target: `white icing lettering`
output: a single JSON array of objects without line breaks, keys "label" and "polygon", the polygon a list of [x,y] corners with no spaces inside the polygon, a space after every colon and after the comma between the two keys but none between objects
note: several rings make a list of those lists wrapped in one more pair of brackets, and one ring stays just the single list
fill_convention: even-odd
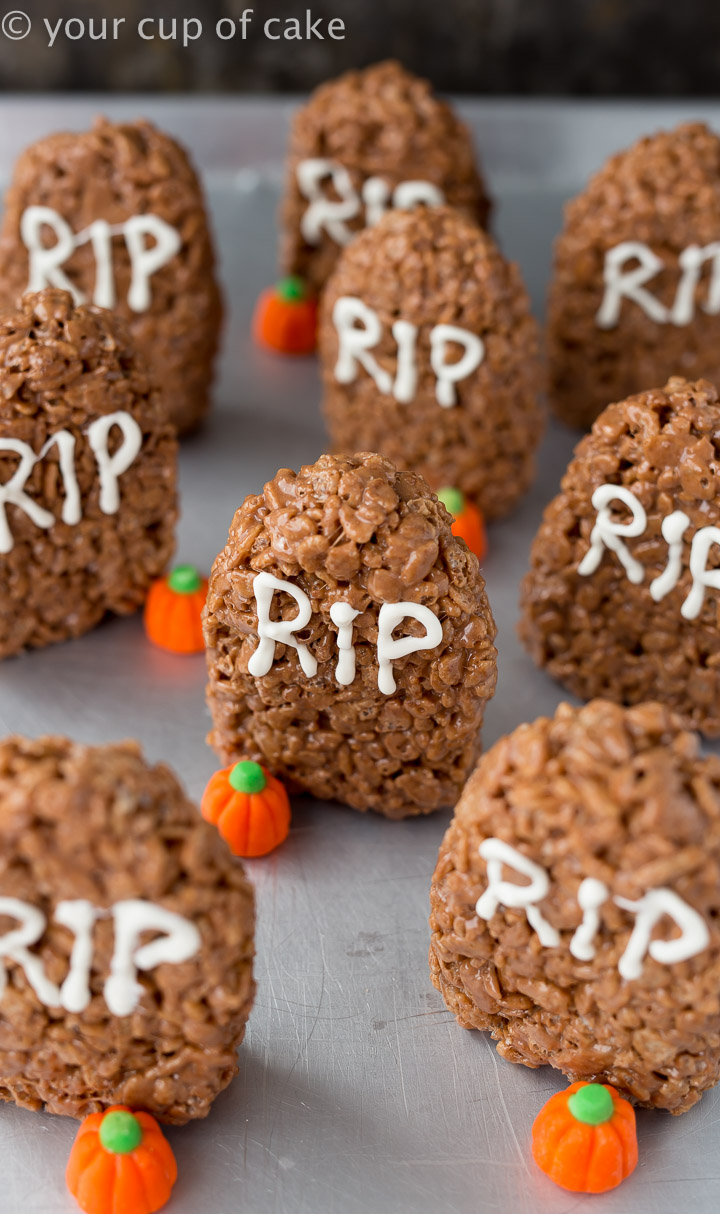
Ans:
[{"label": "white icing lettering", "polygon": [[0,937],[0,1001],[4,993],[7,982],[7,972],[2,963],[3,959],[12,961],[22,968],[29,984],[41,1002],[48,1007],[60,1007],[60,992],[57,986],[47,978],[41,960],[28,951],[28,947],[38,942],[46,929],[46,917],[40,910],[14,897],[0,897],[0,914],[12,917],[18,920],[21,926]]},{"label": "white icing lettering", "polygon": [[608,898],[609,891],[606,885],[597,879],[588,877],[581,882],[577,895],[578,904],[583,913],[583,919],[573,935],[569,947],[571,954],[580,960],[591,961],[595,955],[594,939],[600,925],[599,908]]},{"label": "white icing lettering", "polygon": [[409,403],[415,398],[418,376],[415,354],[418,330],[416,326],[407,321],[399,320],[392,325],[392,333],[398,347],[396,374],[392,390],[395,399],[401,403]]},{"label": "white icing lettering", "polygon": [[[592,504],[597,513],[597,518],[590,537],[590,547],[578,567],[578,575],[587,576],[597,571],[605,548],[615,553],[626,571],[629,580],[635,584],[642,583],[644,576],[643,567],[630,553],[623,541],[623,537],[637,537],[645,531],[647,520],[644,508],[632,492],[621,486],[605,484],[596,489],[592,497]],[[628,523],[613,522],[609,506],[614,499],[620,501],[630,509],[633,517]]]},{"label": "white icing lettering", "polygon": [[[506,843],[496,838],[487,838],[480,845],[479,851],[487,866],[488,887],[476,903],[476,912],[481,919],[490,920],[501,905],[510,908],[522,908],[530,925],[537,934],[542,946],[550,948],[557,947],[560,942],[559,933],[543,916],[536,904],[547,896],[549,888],[549,879],[546,870]],[[502,875],[503,866],[509,867],[529,879],[529,884],[521,885],[503,880]]]},{"label": "white icing lettering", "polygon": [[[108,911],[101,910],[85,900],[60,901],[55,908],[54,921],[72,931],[74,938],[67,975],[60,988],[47,978],[40,958],[29,952],[29,946],[39,943],[47,927],[46,917],[39,909],[14,897],[0,897],[0,915],[19,920],[20,926],[0,937],[0,1002],[7,986],[7,973],[2,961],[11,961],[20,966],[37,997],[45,1006],[59,1007],[76,1014],[85,1010],[90,1003],[91,993],[89,984],[93,954],[93,928],[98,919],[111,915],[114,923],[115,940],[109,975],[102,989],[106,1003],[113,1016],[127,1016],[133,1011],[144,991],[137,980],[137,971],[148,971],[162,964],[183,962],[195,955],[201,947],[200,933],[193,923],[176,913],[147,901],[132,899],[118,902]],[[145,932],[162,933],[159,938],[139,947],[140,936]]]},{"label": "white icing lettering", "polygon": [[[57,521],[53,514],[29,497],[24,488],[35,466],[45,458],[53,446],[57,448],[64,493],[61,520],[68,525],[75,526],[82,520],[82,503],[75,467],[76,436],[64,430],[51,435],[37,456],[29,445],[19,440],[0,437],[0,452],[7,451],[20,456],[19,463],[10,479],[0,486],[0,555],[12,551],[14,544],[5,507],[10,504],[20,509],[40,528],[48,529]],[[142,446],[142,430],[129,413],[118,412],[96,420],[88,429],[87,437],[96,459],[100,480],[100,506],[105,514],[116,513],[120,505],[118,478],[130,467]],[[123,433],[123,443],[111,457],[108,451],[108,434],[116,424]]]},{"label": "white icing lettering", "polygon": [[345,602],[335,602],[330,609],[330,617],[332,621],[338,628],[337,644],[338,652],[338,658],[335,675],[337,682],[343,686],[352,684],[355,677],[356,669],[355,652],[352,639],[353,635],[352,622],[361,613]]},{"label": "white icing lettering", "polygon": [[380,366],[369,352],[379,342],[382,330],[378,316],[369,306],[356,297],[347,296],[338,298],[333,309],[333,322],[337,330],[339,344],[337,361],[334,370],[336,380],[341,383],[351,383],[357,378],[358,365],[362,365],[373,380],[381,393],[390,394],[392,387],[392,379],[389,373]]},{"label": "white icing lettering", "polygon": [[[340,383],[351,383],[358,377],[360,365],[368,373],[382,394],[392,394],[400,403],[409,403],[415,398],[418,381],[417,353],[418,327],[402,319],[393,322],[391,331],[397,346],[397,361],[394,381],[389,372],[380,366],[370,351],[381,341],[382,325],[377,313],[356,296],[345,296],[338,299],[333,308],[333,320],[338,336],[338,354],[334,370],[335,379]],[[478,336],[457,326],[439,324],[430,329],[430,364],[436,378],[436,398],[441,407],[451,407],[457,400],[456,385],[475,371],[484,359],[484,344]],[[451,344],[458,344],[464,349],[459,359],[448,361],[448,351]]]},{"label": "white icing lettering", "polygon": [[[664,261],[641,241],[626,241],[606,251],[604,266],[604,295],[596,317],[598,327],[608,329],[616,327],[619,322],[623,298],[637,304],[648,317],[659,324],[669,323],[681,327],[691,324],[695,316],[697,291],[703,267],[708,261],[712,263],[706,301],[701,306],[706,314],[714,315],[720,312],[720,241],[712,242],[705,246],[688,245],[678,256],[680,275],[672,305],[668,308],[644,286],[664,268]],[[638,263],[628,270],[624,269],[628,262]]]},{"label": "white icing lettering", "polygon": [[[661,964],[673,964],[687,959],[702,952],[708,947],[710,936],[706,923],[697,911],[691,907],[670,889],[660,888],[648,892],[638,901],[632,901],[616,896],[614,901],[620,907],[636,915],[635,925],[618,965],[620,975],[628,981],[641,977],[644,958],[648,955]],[[670,940],[652,940],[651,935],[658,922],[665,916],[671,918],[680,930],[681,935]]]},{"label": "white icing lettering", "polygon": [[[641,977],[645,957],[649,956],[660,964],[672,965],[704,952],[710,942],[710,933],[704,918],[672,890],[660,888],[648,891],[638,902],[615,896],[613,900],[617,906],[635,915],[635,924],[618,964],[619,973],[625,980],[632,981]],[[497,838],[487,838],[480,844],[479,851],[487,866],[487,887],[476,903],[475,909],[479,918],[490,921],[499,907],[524,909],[529,925],[536,931],[542,947],[555,948],[561,944],[560,933],[543,917],[538,905],[549,893],[549,878],[546,870],[513,847]],[[610,898],[610,891],[602,881],[588,877],[581,882],[577,894],[577,902],[584,915],[569,944],[569,952],[580,961],[591,961],[595,955],[595,938],[600,928],[599,908]],[[681,934],[670,939],[652,939],[653,930],[664,917],[671,918]],[[529,883],[521,885],[503,879],[503,867],[511,868],[527,879]]]},{"label": "white icing lettering", "polygon": [[60,989],[60,1002],[65,1009],[73,1013],[81,1013],[91,1001],[91,993],[89,983],[93,951],[92,932],[95,922],[103,914],[87,900],[60,901],[56,907],[54,917],[56,921],[73,932],[75,937],[71,954],[69,971]]},{"label": "white icing lettering", "polygon": [[681,615],[688,620],[696,619],[703,608],[706,588],[720,589],[720,569],[711,569],[706,566],[711,545],[720,543],[720,528],[708,526],[698,530],[693,537],[689,564],[692,581],[692,586],[681,607]]},{"label": "white icing lettering", "polygon": [[10,451],[20,456],[19,464],[10,479],[0,486],[0,554],[6,554],[13,550],[14,544],[7,517],[6,508],[7,504],[11,504],[22,510],[38,528],[49,529],[55,521],[54,515],[32,500],[24,491],[24,486],[32,472],[38,458],[30,446],[18,439],[0,438],[0,451]]},{"label": "white icing lettering", "polygon": [[[30,255],[29,268],[28,291],[36,292],[50,286],[69,291],[76,305],[85,302],[85,297],[60,268],[71,256],[76,246],[72,230],[65,220],[51,208],[44,206],[31,206],[24,211],[20,223],[20,236]],[[44,226],[51,228],[56,237],[56,243],[48,248],[42,244],[41,231]]]},{"label": "white icing lettering", "polygon": [[[454,325],[438,324],[431,330],[430,339],[431,352],[430,361],[437,380],[436,397],[439,405],[446,408],[455,405],[457,398],[455,385],[473,373],[484,359],[484,343],[477,335]],[[447,352],[449,343],[456,343],[465,348],[459,360],[447,362]]]},{"label": "white icing lettering", "polygon": [[[605,292],[595,321],[599,328],[608,329],[616,327],[619,321],[622,302],[624,298],[635,302],[651,320],[661,323],[668,320],[668,310],[643,286],[663,268],[663,261],[644,244],[638,241],[627,241],[609,250],[605,254],[604,274]],[[627,261],[641,263],[628,271],[623,271]]]},{"label": "white icing lettering", "polygon": [[[85,229],[74,234],[68,223],[54,209],[43,206],[29,206],[23,213],[20,224],[20,236],[29,254],[28,291],[36,291],[51,285],[70,291],[76,304],[85,302],[85,296],[61,268],[82,244],[91,243],[96,267],[96,273],[92,300],[98,306],[113,308],[117,302],[112,254],[112,238],[119,235],[125,240],[131,267],[131,276],[127,299],[128,305],[135,312],[145,312],[151,305],[150,279],[154,273],[169,262],[182,246],[178,230],[157,215],[145,214],[130,217],[124,223],[112,225],[103,219],[96,219]],[[49,226],[56,238],[55,243],[47,248],[42,241],[42,230]],[[150,237],[154,243],[148,245],[145,237]]]},{"label": "white icing lettering", "polygon": [[374,176],[367,179],[363,184],[361,192],[362,198],[365,208],[365,218],[366,226],[371,227],[377,224],[387,209],[391,194],[390,187],[384,179]]},{"label": "white icing lettering", "polygon": [[[311,245],[319,245],[324,230],[337,244],[346,245],[352,238],[352,230],[348,228],[345,221],[359,215],[361,208],[361,203],[346,169],[340,164],[329,159],[313,158],[298,163],[296,174],[300,193],[310,202],[300,221],[300,230],[304,240]],[[328,178],[339,199],[330,199],[325,196],[320,183]]]},{"label": "white icing lettering", "polygon": [[[110,975],[104,984],[104,997],[111,1014],[121,1017],[131,1014],[145,990],[137,980],[137,972],[150,970],[161,964],[180,963],[189,959],[199,951],[201,944],[200,933],[194,924],[173,911],[142,900],[131,899],[116,903],[112,909],[115,933],[115,945],[110,964]],[[164,933],[160,938],[138,947],[141,935],[148,931]]]},{"label": "white icing lettering", "polygon": [[[101,417],[91,424],[87,431],[88,440],[97,462],[100,480],[100,508],[104,514],[112,514],[118,511],[120,504],[118,482],[119,478],[133,463],[142,446],[142,431],[139,425],[131,415],[125,412],[119,411]],[[121,446],[110,456],[108,446],[110,433],[115,425],[121,430],[123,438]]]},{"label": "white icing lettering", "polygon": [[445,197],[442,191],[432,183],[422,180],[411,180],[398,184],[393,193],[393,206],[400,210],[411,210],[421,204],[429,206],[439,206],[445,202]]},{"label": "white icing lettering", "polygon": [[[378,635],[377,648],[378,670],[378,688],[385,695],[392,695],[397,688],[392,669],[392,662],[411,653],[434,648],[442,642],[442,623],[427,606],[410,602],[401,602],[396,604],[383,604],[378,615]],[[424,637],[409,636],[393,640],[392,634],[394,630],[403,620],[410,618],[415,619],[425,627],[426,631]]]},{"label": "white icing lettering", "polygon": [[[421,203],[430,206],[441,205],[446,200],[442,190],[431,182],[420,180],[412,180],[399,183],[393,190],[383,178],[371,176],[364,180],[359,193],[354,187],[347,169],[337,161],[325,158],[309,158],[299,163],[296,170],[296,179],[300,193],[309,203],[300,220],[300,232],[306,243],[315,246],[319,244],[324,232],[336,243],[342,246],[347,245],[354,235],[347,222],[360,216],[365,209],[365,226],[375,226],[389,206],[408,211]],[[336,197],[329,197],[323,187],[329,187]]]},{"label": "white icing lettering", "polygon": [[[126,243],[131,262],[131,279],[127,299],[128,305],[134,312],[141,313],[149,309],[151,302],[150,279],[155,272],[168,263],[181,247],[181,239],[178,231],[156,215],[146,214],[130,218],[124,225]],[[155,243],[147,246],[145,236],[150,236]]]},{"label": "white icing lettering", "polygon": [[663,537],[668,545],[668,558],[665,570],[652,581],[649,587],[650,593],[654,601],[659,602],[676,586],[681,575],[683,545],[682,541],[686,530],[690,523],[689,517],[682,511],[677,510],[665,517],[662,522],[661,529]]},{"label": "white icing lettering", "polygon": [[[248,663],[248,672],[254,677],[261,677],[268,673],[274,661],[276,642],[295,649],[303,672],[308,677],[313,677],[317,670],[317,661],[306,645],[296,640],[293,634],[308,626],[312,613],[312,606],[309,598],[300,588],[263,571],[255,576],[253,587],[257,610],[259,644]],[[275,591],[285,593],[294,599],[298,607],[297,615],[291,620],[270,620],[270,610]]]}]

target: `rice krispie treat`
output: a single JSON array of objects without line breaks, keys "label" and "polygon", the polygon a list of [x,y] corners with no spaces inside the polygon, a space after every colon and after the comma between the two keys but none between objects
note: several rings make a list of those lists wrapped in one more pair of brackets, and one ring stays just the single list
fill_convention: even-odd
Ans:
[{"label": "rice krispie treat", "polygon": [[74,306],[70,293],[50,288],[24,297],[18,310],[0,312],[0,657],[78,636],[95,626],[108,611],[124,615],[141,607],[152,581],[163,573],[173,551],[176,518],[177,443],[171,426],[125,323],[118,315],[90,305]]},{"label": "rice krispie treat", "polygon": [[531,567],[522,586],[520,635],[532,658],[572,692],[586,699],[599,696],[629,704],[657,698],[677,711],[686,723],[710,736],[720,736],[720,635],[717,597],[720,532],[720,406],[716,389],[706,381],[692,383],[673,377],[664,389],[645,392],[606,409],[579,445],[562,481],[560,494],[547,506],[531,551]]},{"label": "rice krispie treat", "polygon": [[341,256],[322,296],[319,343],[324,383],[324,411],[335,450],[379,450],[401,467],[420,473],[436,492],[444,488],[460,489],[490,520],[507,514],[526,491],[534,475],[535,455],[543,427],[537,327],[517,265],[506,261],[488,235],[450,207],[419,208],[411,212],[391,211],[373,228],[359,235]]},{"label": "rice krispie treat", "polygon": [[237,1073],[236,1049],[242,1040],[254,993],[252,971],[254,924],[253,892],[243,870],[214,828],[204,822],[168,767],[147,765],[136,742],[87,747],[58,736],[29,740],[14,736],[0,742],[0,1098],[27,1108],[81,1117],[119,1103],[147,1112],[176,1125],[207,1114],[215,1097]]},{"label": "rice krispie treat", "polygon": [[23,292],[51,286],[70,290],[76,302],[88,302],[118,311],[127,321],[138,349],[149,363],[168,416],[181,433],[195,427],[208,409],[222,314],[221,299],[214,271],[214,255],[201,185],[184,149],[174,140],[145,121],[117,125],[100,118],[89,132],[54,134],[28,147],[17,163],[6,200],[0,243],[0,306],[14,306]]},{"label": "rice krispie treat", "polygon": [[317,88],[307,103],[295,114],[290,137],[282,218],[283,231],[281,255],[284,272],[301,276],[317,291],[324,286],[341,251],[361,228],[373,225],[388,208],[410,208],[420,203],[435,205],[446,201],[485,228],[491,207],[476,162],[470,134],[447,103],[435,97],[428,83],[408,72],[396,61],[386,61],[358,71],[352,71]]},{"label": "rice krispie treat", "polygon": [[365,453],[353,456],[325,456],[296,473],[282,468],[261,494],[248,497],[235,514],[225,549],[216,557],[204,616],[209,676],[208,699],[214,725],[209,740],[226,765],[238,759],[256,760],[297,789],[396,818],[427,812],[453,804],[479,753],[481,719],[496,682],[495,628],[477,558],[451,534],[451,517],[419,476],[401,471],[380,455]]},{"label": "rice krispie treat", "polygon": [[485,754],[465,788],[441,847],[431,889],[430,974],[462,1026],[490,1031],[503,1058],[533,1067],[550,1063],[571,1079],[611,1084],[638,1103],[680,1114],[690,1108],[720,1076],[720,881],[720,758],[701,758],[697,736],[684,731],[678,718],[662,705],[649,703],[626,709],[599,699],[579,709],[563,703],[554,716],[520,726]]},{"label": "rice krispie treat", "polygon": [[720,138],[699,122],[648,137],[610,159],[566,209],[564,230],[556,243],[554,275],[549,295],[548,344],[551,401],[557,414],[568,423],[587,428],[608,403],[662,382],[674,374],[720,381]]}]

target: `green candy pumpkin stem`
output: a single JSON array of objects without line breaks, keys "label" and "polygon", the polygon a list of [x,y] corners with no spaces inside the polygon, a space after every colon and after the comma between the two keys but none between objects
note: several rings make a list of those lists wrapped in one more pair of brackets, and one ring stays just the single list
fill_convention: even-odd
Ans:
[{"label": "green candy pumpkin stem", "polygon": [[611,1093],[602,1084],[594,1083],[588,1083],[568,1097],[568,1109],[576,1120],[589,1125],[598,1125],[610,1120],[613,1115],[614,1107]]},{"label": "green candy pumpkin stem", "polygon": [[279,281],[277,285],[277,293],[280,298],[287,302],[298,302],[304,300],[307,294],[305,284],[301,278],[297,276],[289,276]]},{"label": "green candy pumpkin stem", "polygon": [[249,794],[262,792],[268,783],[261,765],[253,761],[244,760],[236,763],[229,773],[229,782],[232,788],[236,791]]},{"label": "green candy pumpkin stem", "polygon": [[175,593],[182,594],[192,594],[201,588],[202,580],[197,570],[194,566],[187,564],[177,566],[173,569],[168,578],[168,585]]},{"label": "green candy pumpkin stem", "polygon": [[461,514],[465,506],[465,497],[461,490],[453,487],[445,487],[438,492],[438,499],[444,505],[447,510],[454,518]]},{"label": "green candy pumpkin stem", "polygon": [[139,1120],[131,1113],[126,1111],[118,1110],[107,1113],[100,1124],[99,1135],[101,1144],[106,1151],[113,1154],[128,1154],[135,1150],[142,1142],[143,1132]]}]

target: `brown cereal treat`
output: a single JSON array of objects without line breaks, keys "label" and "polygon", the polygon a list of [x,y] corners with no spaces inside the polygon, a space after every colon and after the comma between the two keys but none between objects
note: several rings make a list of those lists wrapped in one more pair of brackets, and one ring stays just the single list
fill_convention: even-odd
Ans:
[{"label": "brown cereal treat", "polygon": [[720,267],[717,242],[720,235],[720,139],[703,124],[695,123],[645,138],[609,160],[581,194],[567,205],[563,232],[556,243],[554,276],[549,295],[548,344],[551,401],[557,414],[568,423],[587,428],[607,404],[680,372],[692,379],[703,377],[720,383],[720,297],[716,284]]},{"label": "brown cereal treat", "polygon": [[24,297],[18,310],[0,313],[0,658],[84,634],[108,612],[127,614],[141,607],[151,582],[162,574],[172,554],[176,517],[176,438],[122,318],[93,306],[74,306],[68,292],[48,289]]},{"label": "brown cereal treat", "polygon": [[419,201],[445,201],[485,228],[491,207],[475,159],[470,133],[448,104],[435,97],[428,82],[409,73],[396,61],[386,61],[359,71],[352,71],[319,87],[294,117],[289,144],[285,194],[282,210],[283,233],[281,258],[285,272],[301,275],[318,291],[326,283],[342,248],[358,230],[373,223],[387,206],[413,206]]},{"label": "brown cereal treat", "polygon": [[712,530],[720,524],[720,406],[716,389],[709,382],[672,378],[663,390],[648,391],[606,409],[579,445],[562,481],[560,494],[548,505],[531,551],[531,568],[523,583],[520,636],[534,660],[571,691],[585,700],[599,695],[626,704],[657,698],[678,712],[685,723],[710,736],[720,736],[720,634],[717,596],[712,581],[720,556]]},{"label": "brown cereal treat", "polygon": [[[400,471],[378,454],[364,453],[350,457],[325,455],[296,474],[283,468],[260,495],[248,497],[233,518],[227,545],[214,562],[206,607],[205,628],[209,674],[208,698],[214,725],[208,741],[226,763],[242,758],[258,760],[297,789],[394,818],[429,812],[454,802],[480,750],[479,732],[486,702],[494,692],[496,677],[495,627],[476,557],[451,534],[451,518],[419,476]],[[291,624],[300,616],[307,621],[295,637]],[[411,652],[399,653],[404,637]]]},{"label": "brown cereal treat", "polygon": [[697,736],[683,731],[679,719],[662,705],[649,703],[626,709],[597,699],[580,709],[562,703],[554,716],[520,726],[486,753],[466,786],[442,844],[431,887],[431,979],[463,1027],[490,1031],[503,1058],[533,1067],[549,1063],[573,1080],[609,1083],[640,1104],[682,1114],[720,1077],[720,880],[720,758],[700,756]]},{"label": "brown cereal treat", "polygon": [[[173,1125],[206,1115],[215,1097],[237,1073],[236,1048],[241,1043],[254,994],[252,971],[254,920],[253,892],[241,866],[212,827],[204,823],[168,766],[148,766],[136,742],[87,748],[59,736],[32,741],[13,736],[0,743],[0,957],[8,982],[0,996],[0,1098],[27,1108],[80,1117],[118,1103],[145,1110]],[[37,912],[44,918],[31,931],[27,954],[3,952],[3,937]],[[88,935],[70,927],[66,902],[74,903],[75,918],[90,915]],[[88,946],[89,966],[77,954],[83,939]],[[152,941],[156,956],[143,958],[143,948]],[[173,917],[169,923],[153,923],[157,915]]]},{"label": "brown cereal treat", "polygon": [[[7,197],[0,243],[0,304],[13,307],[24,291],[48,285],[63,286],[99,305],[116,309],[129,323],[135,343],[149,363],[169,417],[182,433],[194,427],[207,411],[222,314],[221,298],[214,274],[214,256],[202,190],[185,150],[174,140],[145,121],[117,125],[100,118],[88,133],[57,133],[30,146],[19,159]],[[44,269],[43,250],[58,244],[58,253]],[[39,215],[33,208],[49,208],[54,214]],[[39,245],[31,256],[28,246]]]},{"label": "brown cereal treat", "polygon": [[449,207],[420,208],[412,212],[390,211],[376,227],[359,235],[341,257],[322,297],[319,343],[325,389],[325,415],[335,450],[377,449],[399,465],[422,474],[433,489],[460,488],[490,520],[508,513],[531,483],[543,419],[539,401],[538,330],[518,268],[504,259],[490,237]]}]

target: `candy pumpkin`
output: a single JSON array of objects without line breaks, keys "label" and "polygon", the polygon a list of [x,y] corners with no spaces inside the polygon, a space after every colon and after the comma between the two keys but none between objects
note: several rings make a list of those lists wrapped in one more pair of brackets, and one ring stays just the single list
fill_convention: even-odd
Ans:
[{"label": "candy pumpkin", "polygon": [[487,538],[483,516],[477,507],[457,488],[447,487],[439,491],[438,498],[453,517],[452,531],[454,535],[464,540],[470,550],[482,561],[487,551]]},{"label": "candy pumpkin", "polygon": [[154,582],[147,598],[144,615],[146,635],[152,643],[171,652],[181,654],[191,654],[203,651],[202,614],[207,594],[208,582],[200,575],[195,567],[190,565],[179,565],[169,575]]},{"label": "candy pumpkin", "polygon": [[70,1154],[66,1171],[66,1181],[69,1190],[85,1214],[153,1214],[167,1203],[177,1176],[177,1167],[173,1153],[154,1118],[146,1112],[133,1112],[125,1106],[113,1106],[104,1113],[93,1113],[82,1122]]},{"label": "candy pumpkin", "polygon": [[308,291],[302,279],[292,276],[282,280],[273,287],[265,290],[258,299],[253,319],[253,333],[259,343],[281,353],[292,354],[306,354],[315,351],[317,340],[317,301]]},{"label": "candy pumpkin", "polygon": [[242,760],[216,773],[211,778],[202,797],[201,810],[203,817],[218,827],[219,832],[235,855],[250,858],[265,855],[281,844],[289,833],[291,813],[288,796],[283,784],[256,762]]},{"label": "candy pumpkin", "polygon": [[618,1095],[614,1087],[596,1083],[575,1082],[566,1090],[551,1097],[542,1108],[533,1125],[532,1138],[533,1157],[541,1170],[560,1186],[574,1192],[600,1193],[616,1187],[634,1170],[638,1160],[635,1114],[632,1106]]}]

